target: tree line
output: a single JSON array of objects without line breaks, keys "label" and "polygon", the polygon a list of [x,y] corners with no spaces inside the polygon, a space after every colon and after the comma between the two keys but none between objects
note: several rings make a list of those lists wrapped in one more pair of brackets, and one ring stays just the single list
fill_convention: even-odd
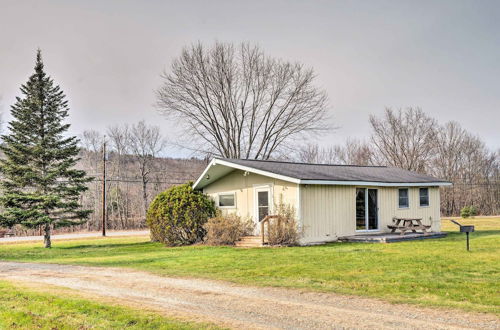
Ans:
[{"label": "tree line", "polygon": [[382,116],[370,116],[371,136],[368,141],[349,139],[343,144],[322,147],[317,144],[309,144],[300,148],[297,157],[301,161],[334,164],[373,165],[387,165],[431,175],[452,182],[454,186],[441,188],[441,207],[443,215],[458,215],[462,207],[474,205],[482,214],[500,214],[500,150],[494,151],[489,150],[480,138],[461,127],[459,123],[453,121],[441,124],[418,108],[410,108],[404,109],[386,109]]},{"label": "tree line", "polygon": [[[453,186],[441,188],[441,206],[443,215],[459,215],[462,208],[473,204],[481,214],[500,214],[500,154],[489,150],[479,137],[467,131],[455,122],[440,124],[417,107],[404,109],[386,109],[383,116],[370,116],[371,136],[367,141],[350,138],[345,143],[322,147],[316,143],[309,143],[298,146],[295,151],[285,156],[278,153],[272,159],[288,160],[312,163],[361,165],[387,165],[431,175],[453,182]],[[145,212],[152,198],[161,191],[173,185],[196,179],[207,164],[208,158],[213,152],[197,154],[205,158],[173,159],[157,157],[167,144],[158,127],[140,122],[134,125],[110,126],[104,134],[93,130],[85,131],[81,136],[82,154],[81,166],[89,173],[96,173],[95,179],[85,196],[85,203],[94,209],[92,219],[87,225],[87,229],[98,229],[100,225],[100,175],[102,168],[102,149],[104,138],[108,141],[108,155],[109,177],[107,206],[110,226],[115,229],[139,228],[144,225]]]},{"label": "tree line", "polygon": [[[167,145],[166,138],[158,126],[147,124],[143,121],[130,125],[110,125],[103,133],[96,130],[87,130],[82,133],[80,139],[81,146],[79,167],[85,170],[93,179],[89,186],[89,190],[82,195],[82,203],[93,210],[91,217],[83,228],[87,230],[98,230],[101,226],[103,194],[102,195],[103,166],[104,156],[106,160],[107,175],[106,195],[107,225],[109,229],[127,229],[144,228],[146,213],[150,203],[155,196],[173,185],[182,184],[195,179],[207,164],[206,160],[195,158],[174,158],[162,157]],[[106,155],[103,154],[104,141],[106,144]],[[82,228],[72,228],[76,230]]]},{"label": "tree line", "polygon": [[[210,157],[261,159],[296,159],[306,162],[369,165],[388,165],[437,176],[455,183],[452,187],[442,189],[442,210],[445,215],[457,214],[464,205],[474,205],[483,214],[498,214],[500,210],[499,151],[489,151],[479,137],[468,132],[455,122],[441,124],[418,108],[386,109],[384,116],[370,116],[371,136],[369,141],[350,139],[346,143],[326,147],[307,143],[334,129],[329,115],[329,102],[326,92],[315,84],[316,75],[313,69],[300,63],[274,58],[255,45],[216,42],[210,48],[200,43],[185,47],[162,77],[162,82],[156,93],[156,109],[183,128],[183,134],[172,143],[196,152],[202,159],[170,159],[161,157],[167,141],[158,127],[141,122],[135,124],[109,126],[105,133],[90,130],[83,133],[80,140],[75,136],[67,136],[69,108],[63,92],[45,72],[41,54],[38,50],[34,74],[21,87],[21,95],[10,109],[14,120],[9,122],[9,133],[2,136],[0,171],[2,175],[0,226],[11,227],[19,224],[32,231],[43,229],[46,247],[50,247],[50,234],[53,229],[67,226],[97,230],[100,216],[100,204],[104,203],[112,228],[121,229],[143,227],[145,214],[152,197],[170,185],[196,179]],[[103,201],[99,188],[104,158],[109,165],[107,200]],[[108,144],[108,152],[103,152],[104,142]]]},{"label": "tree line", "polygon": [[383,116],[370,116],[371,136],[368,142],[349,138],[346,143],[320,147],[317,143],[306,143],[335,128],[328,115],[329,104],[326,92],[315,84],[315,71],[303,65],[268,56],[260,47],[246,43],[236,44],[216,42],[211,48],[200,43],[185,47],[179,57],[173,61],[170,70],[164,72],[162,84],[156,93],[158,109],[169,118],[174,118],[182,124],[189,139],[183,138],[184,147],[197,151],[203,155],[214,155],[231,158],[272,159],[286,159],[307,162],[364,165],[387,165],[428,174],[451,181],[454,185],[442,190],[442,213],[448,215],[457,215],[463,206],[474,205],[484,214],[500,214],[500,192],[499,165],[500,151],[490,151],[477,135],[468,132],[456,122],[441,124],[418,108],[386,109]]}]

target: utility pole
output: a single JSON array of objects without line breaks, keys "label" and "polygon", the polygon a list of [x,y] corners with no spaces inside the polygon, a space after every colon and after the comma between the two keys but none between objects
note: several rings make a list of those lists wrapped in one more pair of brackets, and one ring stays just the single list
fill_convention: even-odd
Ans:
[{"label": "utility pole", "polygon": [[103,164],[102,187],[102,236],[106,236],[106,183],[106,142],[105,137],[104,135],[103,148],[103,156],[102,160]]}]

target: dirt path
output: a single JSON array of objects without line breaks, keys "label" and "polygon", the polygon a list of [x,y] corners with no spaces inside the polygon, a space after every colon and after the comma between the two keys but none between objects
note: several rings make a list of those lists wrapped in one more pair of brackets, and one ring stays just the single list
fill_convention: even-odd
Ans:
[{"label": "dirt path", "polygon": [[144,272],[114,268],[105,268],[48,264],[0,262],[0,278],[33,283],[44,283],[77,290],[84,293],[117,299],[126,304],[138,305],[161,311],[167,314],[185,315],[196,320],[212,321],[240,328],[319,329],[330,328],[384,328],[415,329],[419,328],[432,329],[485,328],[491,329],[500,328],[500,320],[492,315],[448,311],[404,305],[394,305],[373,299],[275,288],[256,288],[215,281],[161,277]]}]

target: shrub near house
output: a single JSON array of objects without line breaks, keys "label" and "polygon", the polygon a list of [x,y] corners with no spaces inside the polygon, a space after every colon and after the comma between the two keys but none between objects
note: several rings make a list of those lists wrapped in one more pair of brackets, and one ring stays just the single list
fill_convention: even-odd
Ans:
[{"label": "shrub near house", "polygon": [[215,216],[215,209],[214,202],[201,192],[192,190],[192,183],[187,183],[183,185],[173,187],[157,195],[147,211],[147,224],[150,230],[152,240],[163,243],[168,246],[176,246],[193,244],[201,241],[205,235],[205,230],[203,226],[209,218]]},{"label": "shrub near house", "polygon": [[[244,236],[253,234],[256,225],[251,218],[243,218],[233,213],[225,214],[216,209],[214,202],[210,197],[200,192],[192,189],[192,182],[182,185],[173,187],[159,194],[150,205],[147,214],[147,224],[150,230],[152,240],[163,243],[168,246],[175,246],[188,245],[204,241],[207,245],[233,245]],[[284,203],[281,196],[279,203],[275,207],[277,217],[268,223],[266,236],[268,245],[290,246],[297,245],[300,236],[295,218],[295,210],[293,206]]]},{"label": "shrub near house", "polygon": [[233,245],[244,236],[251,235],[254,229],[254,222],[250,219],[245,220],[234,214],[223,215],[221,212],[217,212],[216,216],[208,220],[204,227],[206,231],[205,243],[209,245]]},{"label": "shrub near house", "polygon": [[280,202],[275,206],[277,219],[275,218],[269,222],[267,234],[268,244],[278,246],[293,246],[298,245],[301,234],[297,226],[294,207],[283,202],[283,199],[281,195]]}]

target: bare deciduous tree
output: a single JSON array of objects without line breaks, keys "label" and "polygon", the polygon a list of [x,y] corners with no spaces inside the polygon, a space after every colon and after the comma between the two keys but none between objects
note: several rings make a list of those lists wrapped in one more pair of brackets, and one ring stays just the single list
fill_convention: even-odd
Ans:
[{"label": "bare deciduous tree", "polygon": [[111,143],[111,147],[113,151],[122,156],[126,154],[129,150],[130,134],[128,125],[124,125],[122,126],[118,125],[114,125],[107,128],[107,134]]},{"label": "bare deciduous tree", "polygon": [[259,47],[243,43],[237,47],[231,44],[217,42],[212,48],[207,49],[200,43],[184,49],[180,57],[173,62],[170,73],[163,74],[164,83],[157,91],[157,103],[160,111],[171,118],[180,119],[188,133],[204,145],[204,150],[227,158],[242,158],[269,159],[294,138],[306,133],[316,133],[326,128],[326,112],[327,96],[325,91],[319,89],[313,85],[315,76],[313,70],[305,67],[301,64],[287,62],[266,56]]},{"label": "bare deciduous tree", "polygon": [[436,136],[438,142],[436,145],[436,155],[433,161],[433,174],[438,177],[452,181],[458,179],[461,165],[465,150],[464,149],[464,141],[467,137],[467,133],[457,122],[449,122],[439,129]]},{"label": "bare deciduous tree", "polygon": [[[111,165],[111,171],[110,176],[118,179],[119,180],[122,178],[125,167],[125,160],[130,150],[130,134],[128,125],[115,125],[107,127],[107,134],[110,142],[109,149],[112,153],[112,157],[110,157]],[[127,226],[126,221],[128,220],[129,206],[129,197],[127,192],[123,192],[118,181],[108,184],[111,193],[108,193],[108,198],[111,202],[111,207],[107,214],[115,215],[112,213],[116,213],[117,217],[120,220],[122,228]]]},{"label": "bare deciduous tree", "polygon": [[372,141],[376,149],[380,158],[379,162],[392,166],[420,172],[425,172],[431,158],[435,151],[436,144],[437,124],[436,120],[428,116],[419,108],[410,108],[404,110],[400,109],[396,111],[387,108],[383,117],[381,118],[371,115],[369,120],[373,130],[372,137]]},{"label": "bare deciduous tree", "polygon": [[473,205],[483,212],[492,214],[500,211],[500,182],[498,176],[500,166],[498,153],[490,152],[479,138],[469,133],[456,122],[449,122],[440,128],[437,137],[437,144],[435,156],[432,165],[431,173],[438,177],[446,179],[454,183],[452,187],[444,188],[441,196],[443,213],[448,214],[458,214],[463,205]]},{"label": "bare deciduous tree", "polygon": [[337,155],[338,163],[342,164],[359,165],[375,165],[374,154],[370,145],[365,142],[359,140],[353,139],[347,139],[345,146],[336,146],[334,150],[336,155]]},{"label": "bare deciduous tree", "polygon": [[347,139],[345,145],[337,145],[326,147],[320,147],[316,144],[308,144],[299,149],[298,153],[298,157],[300,161],[308,163],[333,164],[352,165],[374,165],[374,156],[371,148],[367,143],[354,139]]},{"label": "bare deciduous tree", "polygon": [[100,160],[102,157],[98,155],[102,150],[103,141],[104,137],[101,133],[95,130],[90,129],[83,132],[80,139],[80,143],[82,147],[83,159],[87,162],[91,169],[93,174],[97,173],[100,168]]},{"label": "bare deciduous tree", "polygon": [[323,159],[326,158],[324,149],[323,151],[318,144],[310,143],[300,147],[297,152],[297,156],[299,161],[305,163],[323,163]]},{"label": "bare deciduous tree", "polygon": [[99,132],[95,130],[91,129],[90,130],[86,130],[82,133],[81,142],[82,145],[85,149],[96,152],[102,148],[103,139],[103,135]]},{"label": "bare deciduous tree", "polygon": [[144,215],[146,214],[148,206],[147,186],[150,179],[150,175],[154,166],[154,161],[165,147],[165,141],[160,132],[160,128],[157,126],[147,126],[144,121],[143,121],[131,126],[129,139],[131,151],[136,158],[138,163],[142,185],[144,208]]},{"label": "bare deciduous tree", "polygon": [[463,206],[474,205],[483,214],[498,214],[500,210],[500,152],[490,152],[480,138],[468,132],[454,121],[441,126],[433,119],[424,114],[421,109],[409,109],[395,112],[387,108],[384,118],[371,117],[370,122],[373,128],[371,144],[348,139],[345,145],[338,145],[322,148],[314,144],[304,145],[298,152],[298,157],[302,162],[317,163],[366,165],[375,165],[382,164],[400,167],[432,175],[450,181],[453,186],[441,188],[441,210],[444,215],[458,215]]}]

